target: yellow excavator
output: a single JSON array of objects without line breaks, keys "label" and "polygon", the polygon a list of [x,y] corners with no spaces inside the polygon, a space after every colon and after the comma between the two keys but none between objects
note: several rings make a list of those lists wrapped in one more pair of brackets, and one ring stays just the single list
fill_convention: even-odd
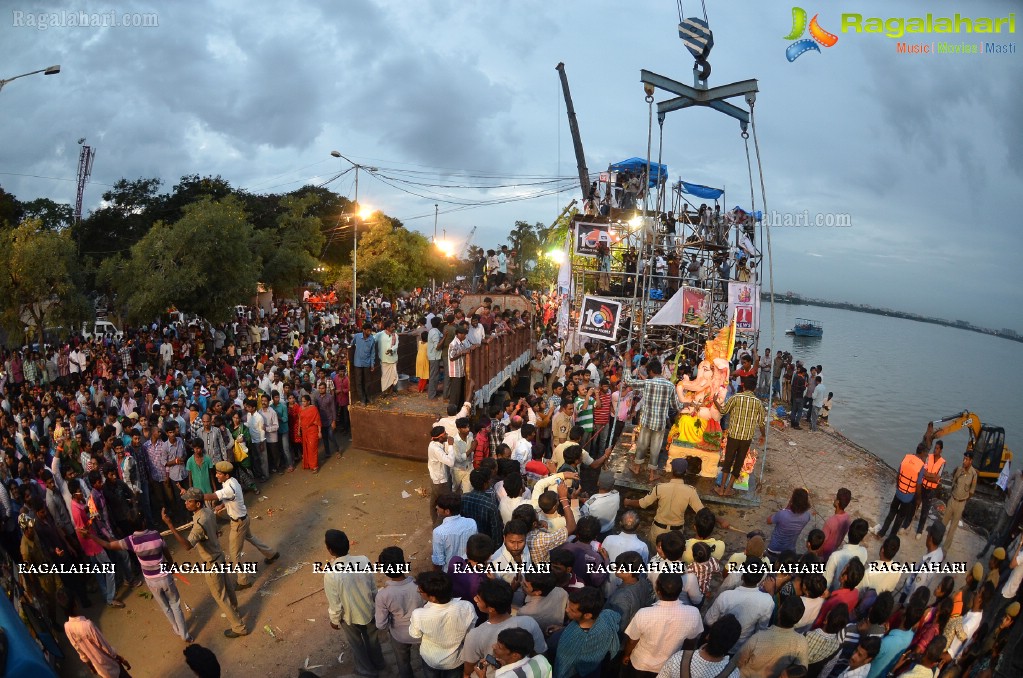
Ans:
[{"label": "yellow excavator", "polygon": [[993,480],[998,478],[1004,465],[1013,458],[1013,454],[1005,445],[1005,428],[983,424],[977,414],[969,411],[964,411],[929,423],[923,440],[928,443],[965,428],[969,432],[970,438],[966,449],[973,452],[973,465],[981,479]]}]

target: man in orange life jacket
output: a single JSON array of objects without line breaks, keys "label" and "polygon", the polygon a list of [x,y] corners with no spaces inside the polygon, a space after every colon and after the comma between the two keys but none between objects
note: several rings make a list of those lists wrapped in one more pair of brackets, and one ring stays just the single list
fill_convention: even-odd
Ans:
[{"label": "man in orange life jacket", "polygon": [[929,448],[921,442],[917,447],[915,454],[907,454],[901,462],[897,477],[896,493],[891,503],[888,514],[883,523],[875,527],[875,534],[881,537],[885,537],[891,524],[891,536],[895,536],[899,529],[904,529],[908,527],[914,514],[916,496],[921,486],[925,471],[925,458]]},{"label": "man in orange life jacket", "polygon": [[924,467],[924,473],[919,494],[920,500],[920,515],[917,528],[916,540],[920,540],[923,536],[924,525],[929,514],[930,503],[939,486],[946,462],[942,455],[943,449],[943,442],[939,440],[934,445],[933,452],[927,456]]}]

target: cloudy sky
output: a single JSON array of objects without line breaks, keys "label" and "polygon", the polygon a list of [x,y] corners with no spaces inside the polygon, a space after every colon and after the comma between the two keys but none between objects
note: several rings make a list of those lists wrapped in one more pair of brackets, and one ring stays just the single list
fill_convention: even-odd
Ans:
[{"label": "cloudy sky", "polygon": [[[466,2],[459,0],[347,0],[331,2],[36,3],[13,0],[0,13],[4,77],[61,63],[60,75],[19,79],[0,92],[0,185],[24,200],[42,196],[73,203],[79,136],[98,149],[86,208],[97,207],[103,189],[121,177],[161,176],[168,190],[183,173],[215,174],[254,192],[277,192],[324,181],[347,165],[329,155],[335,149],[391,180],[361,176],[360,199],[430,235],[434,203],[440,203],[440,225],[452,240],[464,240],[476,225],[475,244],[498,245],[516,219],[549,223],[577,192],[550,193],[554,177],[575,175],[575,164],[555,64],[566,63],[590,171],[647,151],[647,110],[638,74],[643,68],[689,83],[692,61],[677,38],[677,7],[672,0]],[[769,209],[780,213],[849,214],[850,228],[777,228],[773,230],[775,290],[886,306],[1023,331],[1019,196],[1023,188],[1022,55],[897,55],[895,39],[838,32],[842,11],[887,17],[918,15],[921,2],[824,2],[820,25],[840,35],[837,46],[787,62],[784,53],[792,21],[790,3],[707,1],[708,18],[715,33],[711,84],[758,78],[757,118]],[[671,112],[664,126],[664,157],[672,178],[727,188],[729,205],[750,202],[745,157],[737,123],[707,109]],[[155,13],[156,27],[31,27],[41,12],[110,13],[124,24],[124,13]],[[934,15],[1005,16],[1018,2],[926,2]],[[478,185],[484,174],[501,187],[482,192],[420,184]],[[463,204],[539,193],[537,199],[465,209]],[[330,185],[351,197],[352,173]],[[699,3],[686,0],[685,16],[703,15]]]}]

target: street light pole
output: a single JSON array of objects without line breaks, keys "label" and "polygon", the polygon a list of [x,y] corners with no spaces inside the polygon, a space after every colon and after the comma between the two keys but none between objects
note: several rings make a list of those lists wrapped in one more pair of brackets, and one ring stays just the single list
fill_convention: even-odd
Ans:
[{"label": "street light pole", "polygon": [[[352,309],[353,317],[357,312],[357,225],[353,221],[353,272]],[[363,166],[342,155],[339,151],[335,150],[330,153],[331,156],[345,160],[354,167],[355,171],[354,201],[357,209],[358,208],[359,178],[359,173],[360,169],[366,169],[372,172],[377,171],[376,167]],[[361,216],[356,212],[356,218],[361,220]]]},{"label": "street light pole", "polygon": [[60,72],[60,65],[56,65],[43,69],[41,69],[4,79],[0,79],[0,90],[2,90],[5,85],[14,80],[36,74],[41,73],[48,75],[56,74]]},{"label": "street light pole", "polygon": [[[435,248],[437,245],[437,232],[438,210],[438,206],[439,205],[435,204],[435,218],[434,227],[433,244]],[[432,280],[432,285],[434,300],[435,302],[436,292],[436,281],[435,276]]]}]

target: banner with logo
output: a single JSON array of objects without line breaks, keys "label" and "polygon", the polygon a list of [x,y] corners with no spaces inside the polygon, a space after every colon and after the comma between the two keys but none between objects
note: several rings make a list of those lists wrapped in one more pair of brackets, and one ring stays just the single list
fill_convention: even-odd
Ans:
[{"label": "banner with logo", "polygon": [[616,337],[621,316],[622,303],[598,297],[585,296],[579,314],[578,334],[597,339],[613,341]]},{"label": "banner with logo", "polygon": [[756,333],[759,329],[760,307],[760,285],[744,282],[731,281],[728,287],[728,316],[735,318],[737,332],[747,334]]},{"label": "banner with logo", "polygon": [[575,230],[575,254],[581,256],[596,256],[597,250],[597,246],[602,242],[610,248],[610,224],[577,222]]}]

